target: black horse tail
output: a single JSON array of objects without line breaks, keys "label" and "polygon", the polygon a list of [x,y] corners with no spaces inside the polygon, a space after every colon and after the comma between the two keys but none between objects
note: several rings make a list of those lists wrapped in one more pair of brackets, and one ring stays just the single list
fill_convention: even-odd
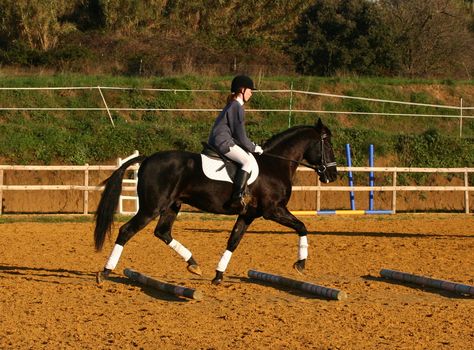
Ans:
[{"label": "black horse tail", "polygon": [[99,251],[102,249],[105,239],[106,234],[111,234],[111,227],[113,223],[115,210],[116,210],[122,189],[122,181],[127,168],[134,164],[143,162],[146,158],[146,156],[139,156],[125,162],[120,168],[116,169],[108,179],[104,181],[106,185],[101,197],[95,216],[95,222],[96,222],[94,234],[95,249]]}]

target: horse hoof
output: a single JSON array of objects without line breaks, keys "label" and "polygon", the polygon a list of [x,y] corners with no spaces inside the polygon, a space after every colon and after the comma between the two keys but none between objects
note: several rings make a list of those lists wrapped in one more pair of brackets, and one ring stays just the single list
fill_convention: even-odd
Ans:
[{"label": "horse hoof", "polygon": [[99,286],[100,285],[107,279],[107,276],[101,271],[96,273],[96,282]]},{"label": "horse hoof", "polygon": [[221,278],[214,278],[211,283],[216,286],[221,284],[222,280]]},{"label": "horse hoof", "polygon": [[216,270],[216,275],[212,281],[211,283],[214,285],[220,285],[223,279],[223,272],[219,271]]},{"label": "horse hoof", "polygon": [[305,266],[305,259],[301,260],[299,260],[293,264],[293,268],[300,274],[302,275],[304,274]]},{"label": "horse hoof", "polygon": [[192,264],[187,266],[188,271],[196,275],[201,276],[202,276],[202,271],[199,265]]},{"label": "horse hoof", "polygon": [[99,286],[101,284],[106,280],[107,280],[111,271],[112,270],[105,269],[104,270],[96,273],[96,282]]}]

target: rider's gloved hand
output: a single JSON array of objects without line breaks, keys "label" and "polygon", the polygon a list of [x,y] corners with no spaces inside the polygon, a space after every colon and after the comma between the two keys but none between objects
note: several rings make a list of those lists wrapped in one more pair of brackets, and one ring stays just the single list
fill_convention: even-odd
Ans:
[{"label": "rider's gloved hand", "polygon": [[262,146],[256,145],[255,150],[254,152],[260,155],[263,153],[263,149],[260,147]]}]

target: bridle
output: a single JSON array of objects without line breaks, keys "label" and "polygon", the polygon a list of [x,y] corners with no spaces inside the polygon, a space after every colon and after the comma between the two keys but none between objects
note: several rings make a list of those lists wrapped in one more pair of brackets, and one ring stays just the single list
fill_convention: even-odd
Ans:
[{"label": "bridle", "polygon": [[322,134],[321,137],[321,163],[317,168],[316,170],[320,176],[321,175],[324,174],[328,168],[337,166],[337,162],[327,162],[326,159],[324,149],[324,143],[325,139],[329,136],[326,134]]},{"label": "bridle", "polygon": [[335,162],[327,162],[326,159],[324,149],[324,142],[328,135],[322,133],[320,142],[321,148],[321,165],[314,165],[301,161],[291,159],[281,156],[269,153],[263,153],[262,156],[267,156],[295,163],[302,166],[310,168],[316,171],[320,175],[324,175],[328,168],[332,167],[336,167],[337,163]]}]

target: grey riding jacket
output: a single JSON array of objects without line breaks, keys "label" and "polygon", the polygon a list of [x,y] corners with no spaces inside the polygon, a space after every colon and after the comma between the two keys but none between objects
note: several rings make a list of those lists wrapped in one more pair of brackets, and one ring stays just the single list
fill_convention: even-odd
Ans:
[{"label": "grey riding jacket", "polygon": [[254,152],[256,145],[250,141],[246,134],[245,125],[245,112],[243,106],[238,101],[234,100],[227,105],[220,113],[212,127],[208,142],[211,145],[215,147],[224,154],[228,153],[231,147],[237,144],[250,152]]}]

